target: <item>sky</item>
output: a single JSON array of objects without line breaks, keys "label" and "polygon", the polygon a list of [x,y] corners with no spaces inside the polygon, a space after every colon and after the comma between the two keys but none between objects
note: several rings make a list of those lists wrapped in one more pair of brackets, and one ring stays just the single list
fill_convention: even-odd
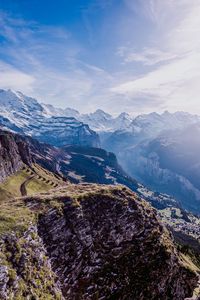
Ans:
[{"label": "sky", "polygon": [[172,112],[179,110],[200,114],[200,0],[55,0],[0,0],[0,88],[18,90],[43,102],[52,104],[58,107],[71,107],[85,113],[93,111],[100,108],[110,113],[115,114],[125,111],[132,114],[148,113],[154,111],[161,112],[167,110]]}]

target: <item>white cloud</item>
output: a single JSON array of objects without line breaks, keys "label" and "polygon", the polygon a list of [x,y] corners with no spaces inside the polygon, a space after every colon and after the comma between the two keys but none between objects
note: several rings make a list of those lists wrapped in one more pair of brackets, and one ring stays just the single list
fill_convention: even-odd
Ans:
[{"label": "white cloud", "polygon": [[[112,14],[109,25],[104,23],[104,31],[108,32],[107,40],[103,40],[104,35],[96,34],[96,28],[91,27],[93,20],[89,20],[94,9],[104,10],[107,1],[98,1],[96,6],[86,9],[87,21],[90,26],[85,28],[88,33],[88,38],[92,38],[92,34],[102,49],[102,51],[91,46],[90,52],[77,42],[69,31],[65,28],[59,27],[45,26],[32,22],[12,18],[4,14],[0,14],[0,33],[4,41],[1,46],[0,53],[2,60],[6,57],[6,63],[0,62],[0,87],[17,89],[42,101],[64,107],[70,106],[86,112],[100,107],[110,112],[131,111],[135,113],[166,109],[173,110],[185,110],[200,113],[200,38],[200,0],[124,0],[127,9],[118,11],[118,15]],[[90,59],[90,55],[95,48],[98,54]],[[118,56],[114,55],[116,47]],[[99,39],[102,40],[103,45],[100,45]],[[96,66],[91,62],[96,60]],[[106,60],[104,56],[109,52]]]},{"label": "white cloud", "polygon": [[[132,51],[132,49],[122,48],[120,54],[124,61],[127,63],[137,62],[144,66],[152,66],[148,71],[148,67],[141,76],[132,80],[124,81],[112,87],[111,91],[115,94],[125,95],[131,99],[134,105],[134,100],[138,97],[143,97],[148,98],[151,104],[151,98],[157,101],[157,110],[165,108],[172,110],[186,110],[200,113],[200,38],[200,1],[190,0],[164,1],[156,0],[142,2],[144,6],[147,2],[146,13],[150,5],[149,17],[156,23],[163,35],[154,39],[154,48],[150,47],[146,47],[143,51]],[[168,20],[171,18],[170,24],[163,22],[163,14],[165,14],[165,19]]]},{"label": "white cloud", "polygon": [[32,93],[33,91],[33,85],[35,81],[35,78],[32,76],[26,73],[22,72],[17,69],[16,69],[8,64],[4,63],[5,62],[0,61],[0,87],[6,89],[12,88],[16,90],[22,90],[26,93]]},{"label": "white cloud", "polygon": [[117,52],[117,54],[123,58],[125,63],[136,62],[142,63],[145,65],[149,66],[174,59],[178,57],[176,54],[171,53],[162,51],[162,50],[154,48],[144,48],[144,49],[137,52],[127,47],[120,47]]},{"label": "white cloud", "polygon": [[90,106],[91,101],[95,102],[93,95],[97,93],[97,89],[102,87],[108,79],[109,75],[102,69],[91,64],[82,62],[77,56],[81,48],[76,42],[69,40],[71,36],[68,31],[60,27],[42,26],[36,23],[26,22],[22,20],[12,18],[4,14],[0,14],[0,35],[6,40],[0,50],[0,56],[6,53],[6,57],[9,63],[0,63],[0,88],[10,88],[21,91],[24,93],[39,99],[43,102],[55,104],[64,107],[69,106],[83,110]]}]

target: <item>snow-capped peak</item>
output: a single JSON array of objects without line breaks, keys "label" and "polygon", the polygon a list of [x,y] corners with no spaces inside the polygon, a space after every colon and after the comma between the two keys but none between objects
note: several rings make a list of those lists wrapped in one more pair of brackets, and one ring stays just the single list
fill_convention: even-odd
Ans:
[{"label": "snow-capped peak", "polygon": [[28,111],[27,112],[33,111],[37,111],[41,112],[42,108],[41,106],[36,99],[29,97],[26,96],[22,93],[18,91],[14,91],[10,89],[8,90],[2,90],[1,88],[0,93],[0,111],[14,112],[18,112],[17,113]]}]

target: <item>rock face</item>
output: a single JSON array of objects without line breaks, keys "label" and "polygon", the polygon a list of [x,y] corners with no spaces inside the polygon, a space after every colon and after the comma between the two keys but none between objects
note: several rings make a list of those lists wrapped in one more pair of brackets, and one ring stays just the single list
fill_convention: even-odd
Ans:
[{"label": "rock face", "polygon": [[[54,272],[58,276],[64,299],[128,299],[141,300],[145,299],[180,300],[190,296],[198,280],[195,274],[183,265],[175,249],[168,233],[158,220],[155,211],[145,202],[140,200],[137,196],[125,188],[121,187],[86,185],[71,186],[64,190],[58,190],[53,194],[39,197],[26,198],[26,204],[35,210],[42,206],[43,208],[38,221],[38,232],[43,241]],[[56,204],[51,204],[56,198]]]},{"label": "rock face", "polygon": [[0,241],[0,249],[1,253],[0,260],[0,299],[4,300],[11,299],[21,300],[24,299],[52,299],[59,300],[63,299],[58,280],[55,274],[52,270],[50,261],[48,260],[46,251],[43,245],[42,241],[38,235],[36,226],[32,226],[20,237],[13,234],[3,237]]},{"label": "rock face", "polygon": [[29,149],[26,143],[19,139],[14,135],[11,133],[0,131],[0,182],[6,178],[7,177],[13,174],[19,170],[22,167],[23,163],[30,164],[30,156]]},{"label": "rock face", "polygon": [[99,147],[100,143],[98,135],[85,124],[76,120],[75,118],[69,117],[52,117],[50,118],[45,118],[41,119],[36,123],[31,123],[30,128],[25,132],[42,142],[45,142],[55,146],[61,147],[67,145],[75,145],[84,146]]}]

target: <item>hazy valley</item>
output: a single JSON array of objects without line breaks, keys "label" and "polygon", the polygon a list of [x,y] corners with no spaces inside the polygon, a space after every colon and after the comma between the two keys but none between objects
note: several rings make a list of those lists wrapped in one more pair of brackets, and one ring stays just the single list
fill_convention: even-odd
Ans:
[{"label": "hazy valley", "polygon": [[198,286],[200,262],[200,250],[199,239],[200,231],[198,161],[199,146],[198,139],[200,118],[183,112],[143,115],[136,117],[123,113],[116,118],[100,110],[84,116],[69,108],[64,110],[45,105],[18,92],[1,90],[0,97],[0,220],[1,251],[0,262],[0,295],[2,299],[46,299],[123,299],[183,299],[194,296],[190,299],[198,299]]}]

